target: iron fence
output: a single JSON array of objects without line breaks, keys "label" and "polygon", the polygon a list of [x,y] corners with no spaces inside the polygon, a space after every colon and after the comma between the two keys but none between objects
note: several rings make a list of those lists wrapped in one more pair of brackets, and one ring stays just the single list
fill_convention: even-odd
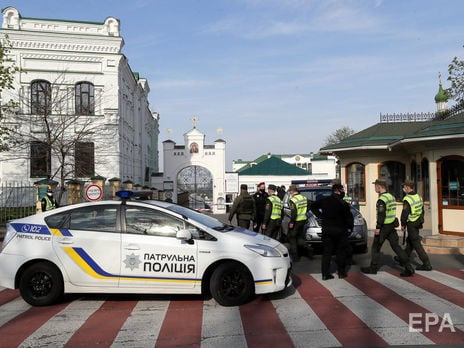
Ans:
[{"label": "iron fence", "polygon": [[36,187],[28,183],[13,182],[15,183],[2,182],[0,185],[0,225],[4,225],[7,221],[31,215],[36,213]]}]

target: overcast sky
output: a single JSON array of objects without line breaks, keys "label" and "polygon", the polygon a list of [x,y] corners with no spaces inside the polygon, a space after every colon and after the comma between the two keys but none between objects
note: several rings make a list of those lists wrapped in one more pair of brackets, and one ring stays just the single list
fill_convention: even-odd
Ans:
[{"label": "overcast sky", "polygon": [[454,56],[464,59],[464,1],[458,0],[178,0],[83,0],[75,1],[53,0],[1,0],[1,8],[14,5],[23,17],[49,18],[101,22],[110,15],[119,19],[121,32],[125,42],[123,50],[132,69],[148,80],[151,90],[149,97],[151,109],[160,114],[160,152],[164,140],[170,139],[183,145],[183,135],[193,127],[192,116],[199,116],[197,128],[206,135],[206,144],[212,144],[220,138],[226,141],[226,169],[230,170],[233,159],[251,160],[268,152],[279,154],[317,152],[327,137],[337,129],[347,126],[358,131],[378,123],[380,114],[436,111],[434,97],[438,90],[438,75],[441,71],[444,88],[448,87],[447,68]]}]

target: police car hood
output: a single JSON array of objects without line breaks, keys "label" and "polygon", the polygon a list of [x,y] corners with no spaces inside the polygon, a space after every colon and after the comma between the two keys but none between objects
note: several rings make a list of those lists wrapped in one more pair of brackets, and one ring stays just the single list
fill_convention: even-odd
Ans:
[{"label": "police car hood", "polygon": [[276,240],[262,234],[251,231],[241,227],[235,227],[233,230],[226,232],[227,236],[239,239],[246,243],[261,244],[268,245],[272,247],[275,247],[281,243]]}]

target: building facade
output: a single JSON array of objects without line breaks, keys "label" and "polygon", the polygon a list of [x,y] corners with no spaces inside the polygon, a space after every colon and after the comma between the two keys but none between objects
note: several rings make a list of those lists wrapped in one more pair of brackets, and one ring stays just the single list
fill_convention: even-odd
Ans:
[{"label": "building facade", "polygon": [[9,56],[20,70],[14,78],[14,90],[10,90],[10,95],[3,95],[5,99],[15,99],[18,103],[18,108],[6,116],[3,122],[13,129],[19,129],[13,136],[21,143],[10,151],[0,153],[0,177],[2,181],[34,182],[46,178],[60,181],[71,179],[86,181],[95,176],[118,179],[149,186],[152,173],[158,171],[158,150],[159,114],[151,111],[148,100],[149,88],[148,81],[132,70],[122,51],[124,41],[120,34],[119,20],[110,16],[100,23],[22,17],[16,8],[8,7],[3,10],[3,19],[0,37],[5,45],[8,41],[11,47]]},{"label": "building facade", "polygon": [[437,106],[437,113],[415,114],[381,115],[380,123],[359,132],[336,144],[322,148],[320,152],[334,154],[340,159],[341,178],[347,187],[348,195],[360,203],[360,209],[366,220],[370,229],[374,229],[376,216],[375,203],[378,197],[374,190],[373,182],[378,178],[386,180],[388,184],[388,189],[397,199],[397,211],[399,217],[403,199],[402,184],[406,179],[413,180],[416,184],[416,190],[423,197],[425,205],[425,229],[430,229],[433,234],[447,234],[464,236],[464,163],[464,104],[459,104],[449,109],[446,106],[447,97],[440,83],[439,91],[435,99]]}]

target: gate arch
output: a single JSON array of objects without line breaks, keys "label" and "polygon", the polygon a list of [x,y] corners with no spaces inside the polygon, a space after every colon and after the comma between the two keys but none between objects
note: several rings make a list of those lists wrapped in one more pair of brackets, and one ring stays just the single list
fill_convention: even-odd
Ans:
[{"label": "gate arch", "polygon": [[177,173],[177,186],[178,198],[182,195],[187,197],[184,199],[178,199],[178,203],[196,210],[210,210],[211,208],[213,197],[213,177],[211,172],[207,168],[196,165],[192,165],[184,168]]}]

